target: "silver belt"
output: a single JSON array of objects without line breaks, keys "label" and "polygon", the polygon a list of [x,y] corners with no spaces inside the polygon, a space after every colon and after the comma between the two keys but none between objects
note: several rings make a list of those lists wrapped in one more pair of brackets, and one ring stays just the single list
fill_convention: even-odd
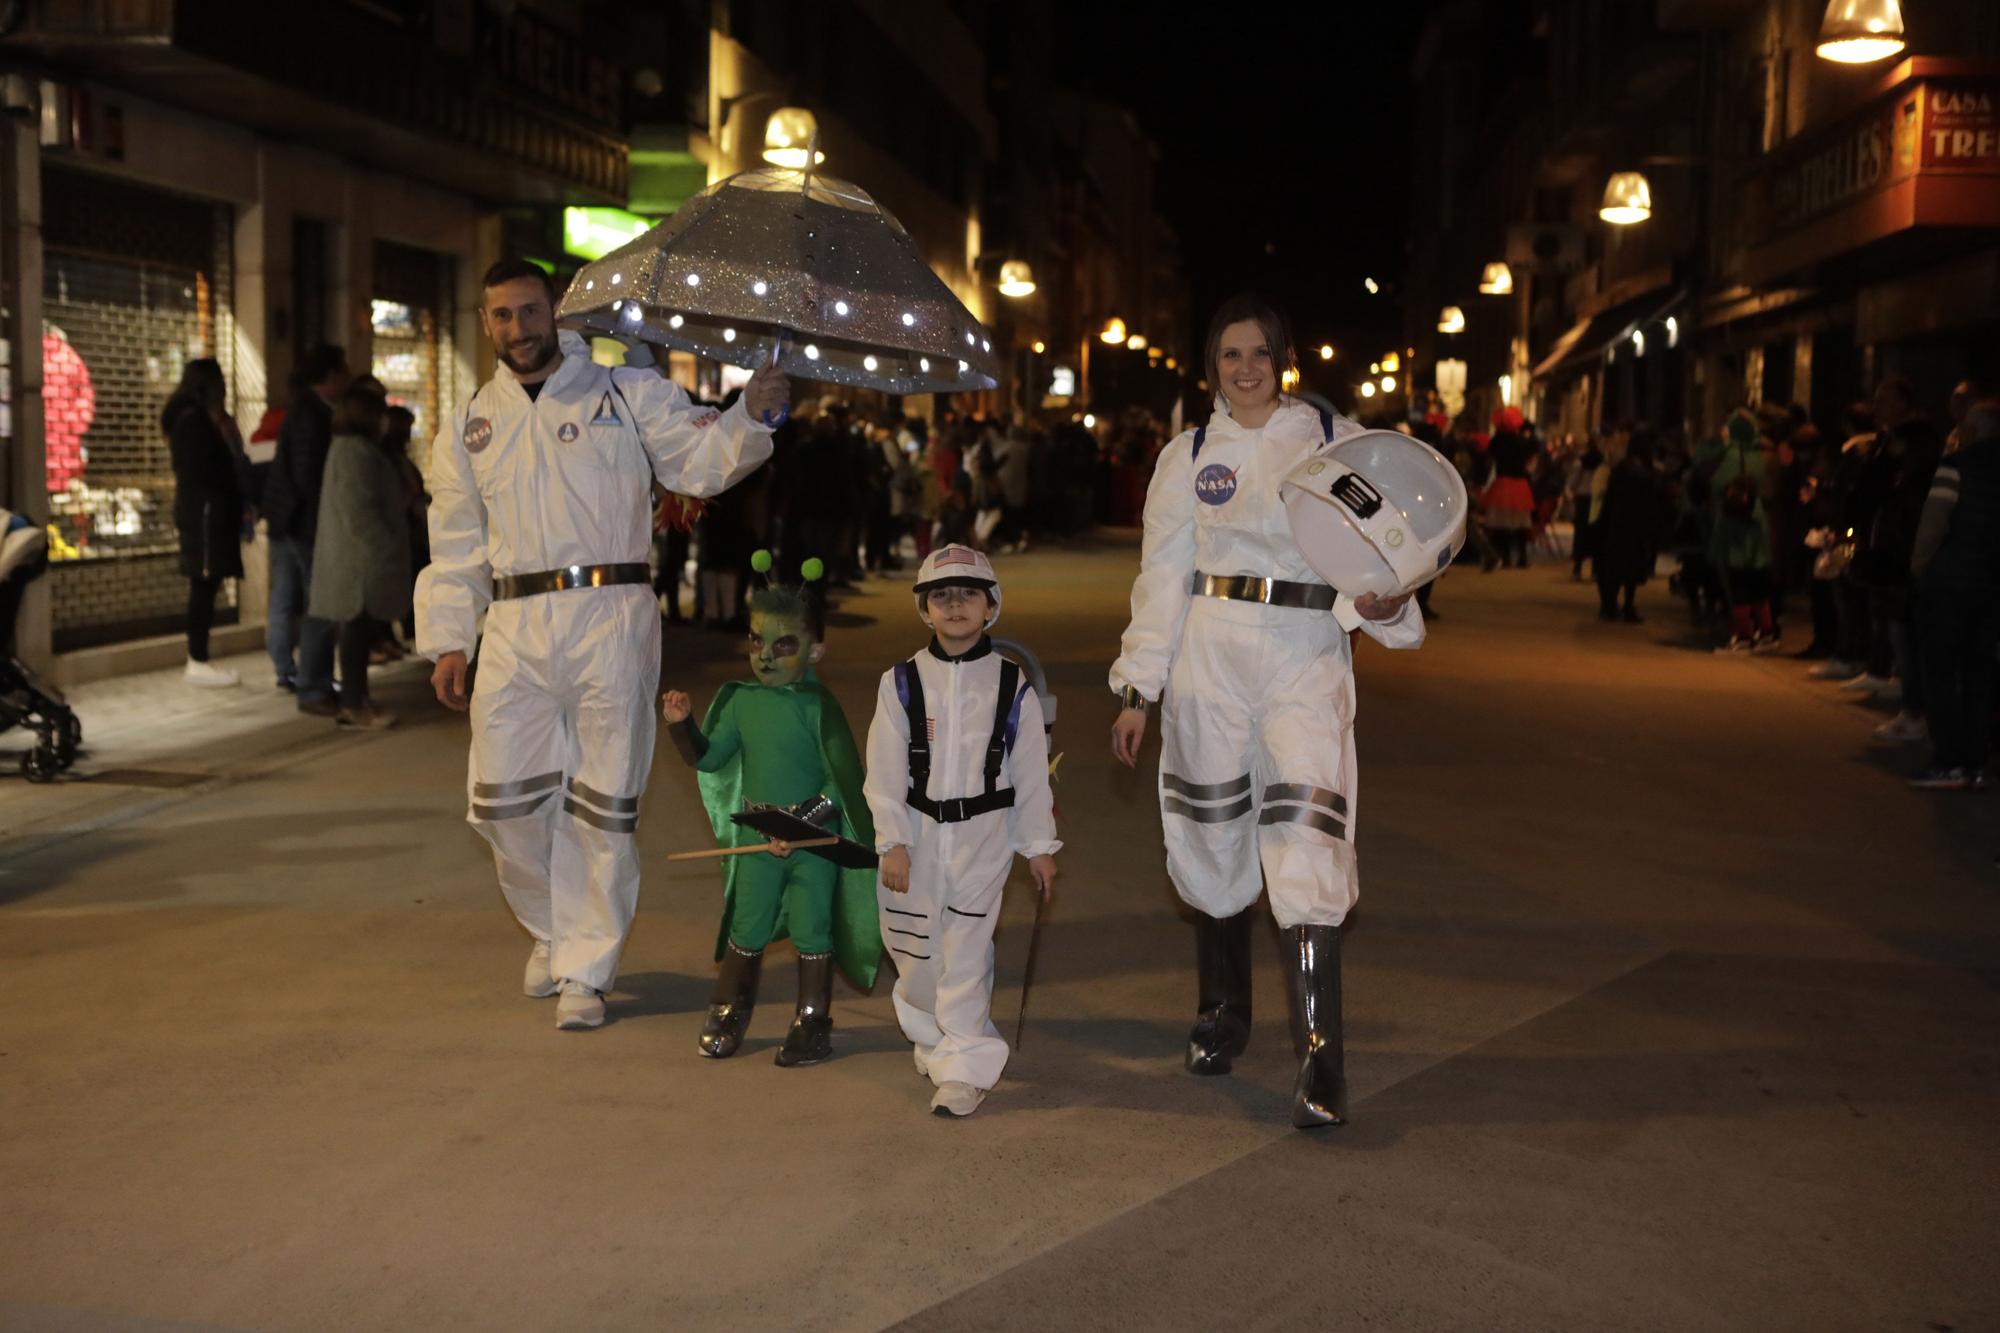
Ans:
[{"label": "silver belt", "polygon": [[1191,578],[1190,591],[1193,595],[1229,600],[1243,600],[1291,608],[1325,611],[1333,608],[1337,594],[1335,589],[1328,585],[1303,583],[1253,576],[1220,576],[1196,572]]},{"label": "silver belt", "polygon": [[494,600],[507,600],[564,590],[650,583],[651,571],[646,563],[574,565],[554,570],[495,577]]}]

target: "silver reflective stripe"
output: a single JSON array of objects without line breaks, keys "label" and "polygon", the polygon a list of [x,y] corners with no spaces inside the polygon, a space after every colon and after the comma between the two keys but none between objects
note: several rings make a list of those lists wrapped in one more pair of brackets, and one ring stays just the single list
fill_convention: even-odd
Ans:
[{"label": "silver reflective stripe", "polygon": [[1249,795],[1245,795],[1238,801],[1227,806],[1198,806],[1190,805],[1171,796],[1163,797],[1162,806],[1166,813],[1178,815],[1198,823],[1219,823],[1231,821],[1249,812],[1255,804]]},{"label": "silver reflective stripe", "polygon": [[515,798],[549,790],[561,785],[563,774],[558,771],[513,781],[496,783],[474,783],[473,796],[480,799]]},{"label": "silver reflective stripe", "polygon": [[607,811],[624,814],[636,813],[640,807],[639,797],[615,797],[602,794],[572,777],[568,783],[571,791]]},{"label": "silver reflective stripe", "polygon": [[1199,784],[1191,783],[1172,773],[1162,772],[1161,779],[1162,785],[1168,789],[1195,800],[1219,800],[1240,795],[1249,792],[1252,784],[1250,775],[1246,774],[1237,779],[1226,782],[1213,784]]},{"label": "silver reflective stripe", "polygon": [[607,832],[618,833],[632,833],[636,831],[637,815],[620,817],[602,814],[566,796],[564,803],[564,809],[581,820]]},{"label": "silver reflective stripe", "polygon": [[1303,783],[1280,783],[1268,785],[1264,792],[1264,800],[1268,802],[1291,801],[1303,802],[1319,806],[1344,816],[1347,811],[1347,803],[1343,795],[1337,792]]},{"label": "silver reflective stripe", "polygon": [[1304,806],[1273,806],[1263,809],[1258,821],[1260,825],[1269,825],[1282,822],[1307,824],[1337,839],[1345,838],[1346,831],[1343,821],[1323,812]]},{"label": "silver reflective stripe", "polygon": [[503,820],[527,815],[534,812],[546,803],[549,792],[519,803],[499,806],[475,803],[470,807],[474,818],[484,820]]}]

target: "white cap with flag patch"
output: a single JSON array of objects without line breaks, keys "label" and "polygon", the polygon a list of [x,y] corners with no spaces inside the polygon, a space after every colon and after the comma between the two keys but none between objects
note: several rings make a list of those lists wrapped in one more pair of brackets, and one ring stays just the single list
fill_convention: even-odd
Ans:
[{"label": "white cap with flag patch", "polygon": [[914,587],[915,601],[920,617],[924,615],[926,595],[935,588],[954,587],[980,588],[990,592],[993,608],[984,623],[989,630],[1000,615],[1001,593],[997,578],[987,556],[971,547],[960,544],[949,544],[936,549],[924,560]]}]

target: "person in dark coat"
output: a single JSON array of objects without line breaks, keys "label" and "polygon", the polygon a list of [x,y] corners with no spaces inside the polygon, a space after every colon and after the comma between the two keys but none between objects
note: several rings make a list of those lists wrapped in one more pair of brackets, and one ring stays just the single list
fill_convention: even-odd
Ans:
[{"label": "person in dark coat", "polygon": [[179,538],[181,572],[189,581],[186,681],[201,687],[224,687],[239,684],[237,672],[210,664],[209,649],[215,602],[223,580],[244,575],[239,542],[243,504],[236,453],[230,448],[223,376],[218,362],[207,357],[189,361],[162,412],[161,427],[168,440],[176,484],[174,516]]},{"label": "person in dark coat", "polygon": [[[297,692],[300,711],[329,717],[338,711],[333,696],[334,625],[305,614],[309,590],[323,476],[332,437],[332,405],[352,378],[342,348],[322,344],[307,352],[297,376],[303,387],[287,410],[262,497],[269,541],[270,591],[266,644],[281,689]],[[294,665],[293,642],[298,639],[298,662]]]},{"label": "person in dark coat", "polygon": [[337,725],[344,729],[368,730],[394,727],[396,718],[373,707],[368,694],[368,659],[384,625],[409,612],[412,588],[408,493],[398,464],[382,447],[388,408],[384,388],[372,375],[353,379],[337,401],[317,523],[318,540],[310,590],[309,615],[337,625],[341,676]]},{"label": "person in dark coat", "polygon": [[1642,426],[1632,429],[1623,457],[1615,462],[1610,471],[1595,535],[1595,571],[1600,599],[1600,620],[1620,619],[1629,624],[1643,623],[1635,608],[1636,587],[1649,580],[1654,569],[1666,517],[1665,497],[1655,462],[1655,434],[1650,428]]}]

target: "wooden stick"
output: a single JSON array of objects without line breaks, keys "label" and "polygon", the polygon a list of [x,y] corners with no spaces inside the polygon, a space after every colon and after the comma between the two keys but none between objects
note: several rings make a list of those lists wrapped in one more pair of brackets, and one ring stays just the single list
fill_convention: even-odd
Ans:
[{"label": "wooden stick", "polygon": [[[771,842],[738,847],[709,849],[669,854],[665,859],[669,861],[681,861],[716,858],[771,851],[775,845]],[[842,841],[838,835],[789,843],[792,850],[834,845]]]}]

